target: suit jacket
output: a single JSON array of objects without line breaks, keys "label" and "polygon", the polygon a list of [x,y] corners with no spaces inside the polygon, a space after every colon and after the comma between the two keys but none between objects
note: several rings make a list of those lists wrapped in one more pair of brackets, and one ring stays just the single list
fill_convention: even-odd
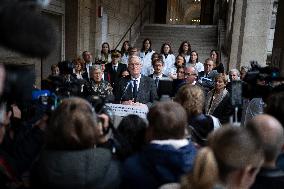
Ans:
[{"label": "suit jacket", "polygon": [[108,80],[114,89],[117,84],[123,71],[127,70],[127,68],[126,64],[118,63],[117,71],[114,70],[113,67],[112,63],[109,63],[105,65],[105,71],[107,74]]},{"label": "suit jacket", "polygon": [[[155,77],[154,79],[153,76],[155,74],[151,74],[147,77],[153,78],[155,81]],[[168,76],[164,74],[162,74],[162,77],[164,77],[168,78]]]},{"label": "suit jacket", "polygon": [[[141,75],[141,77],[137,95],[137,97],[136,101],[147,105],[149,108],[152,104],[152,103],[158,100],[158,97],[156,87],[153,79],[149,77]],[[115,98],[116,102],[131,100],[133,99],[133,97],[132,86],[130,77],[126,77],[128,78],[122,78],[119,82],[117,88],[116,87]]]},{"label": "suit jacket", "polygon": [[[83,79],[87,81],[90,81],[90,78],[88,74],[90,73],[87,72],[87,68],[85,65],[82,75]],[[90,66],[94,65],[94,63],[90,63]]]},{"label": "suit jacket", "polygon": [[199,72],[198,75],[199,80],[198,81],[201,86],[205,89],[205,92],[208,92],[214,88],[215,80],[214,82],[215,77],[219,74],[216,70],[212,70],[205,78],[204,76],[205,72],[203,71]]}]

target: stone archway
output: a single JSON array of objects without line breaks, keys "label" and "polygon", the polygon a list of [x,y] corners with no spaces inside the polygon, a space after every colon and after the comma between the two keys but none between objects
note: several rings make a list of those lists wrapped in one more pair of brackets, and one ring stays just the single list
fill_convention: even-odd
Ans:
[{"label": "stone archway", "polygon": [[183,19],[185,24],[194,25],[199,25],[200,23],[200,18],[201,4],[199,3],[193,3],[188,1],[187,3],[188,4],[184,6],[187,7],[184,14],[184,18]]},{"label": "stone archway", "polygon": [[201,4],[201,0],[168,0],[167,16],[167,24],[173,24],[192,25],[199,25],[200,23]]}]

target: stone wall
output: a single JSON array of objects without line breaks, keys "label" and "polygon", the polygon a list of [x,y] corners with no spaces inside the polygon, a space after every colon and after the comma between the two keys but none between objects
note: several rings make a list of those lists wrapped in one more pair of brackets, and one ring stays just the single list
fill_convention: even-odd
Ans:
[{"label": "stone wall", "polygon": [[251,60],[256,60],[260,65],[265,66],[267,57],[267,50],[268,34],[270,26],[270,20],[272,0],[232,0],[229,4],[228,22],[227,27],[229,30],[227,33],[227,39],[231,40],[228,46],[229,50],[229,63],[230,61],[229,69],[234,68],[240,68],[243,64],[248,66]]},{"label": "stone wall", "polygon": [[273,47],[272,58],[272,64],[275,66],[280,68],[281,70],[281,74],[284,78],[284,34],[284,19],[283,21],[284,13],[284,2],[283,0],[279,0],[278,3],[278,7],[276,24],[275,31]]},{"label": "stone wall", "polygon": [[243,41],[242,46],[242,52],[240,60],[242,65],[247,65],[252,60],[257,60],[260,65],[265,66],[267,57],[267,50],[268,34],[270,27],[270,23],[271,7],[272,3],[271,0],[247,0],[246,16],[244,21],[245,25],[243,31],[244,32],[242,40]]},{"label": "stone wall", "polygon": [[[52,0],[49,6],[44,8],[43,15],[54,19],[59,40],[58,45],[51,54],[50,56],[43,60],[30,58],[24,56],[0,47],[0,61],[4,62],[31,64],[35,65],[36,75],[36,83],[39,87],[41,79],[46,78],[50,71],[50,65],[65,59],[70,60],[82,55],[80,54],[85,50],[91,51],[96,56],[100,51],[102,42],[109,42],[111,47],[114,48],[118,43],[120,39],[126,31],[144,5],[147,0],[115,0],[111,1],[105,0],[74,0],[70,1],[60,0]],[[149,17],[149,12],[153,9],[146,8],[144,14],[144,21],[139,18],[132,31],[132,42],[136,41],[134,35],[140,32],[139,30],[141,25],[146,22],[145,18],[153,19],[153,17]],[[98,8],[99,6],[103,7],[103,17],[98,17]],[[125,40],[129,40],[129,33],[125,39]]]},{"label": "stone wall", "polygon": [[[70,58],[76,56],[80,56],[83,51],[87,50],[93,53],[94,57],[98,55],[101,49],[101,44],[104,42],[109,42],[111,49],[115,48],[121,38],[135,18],[139,12],[145,4],[146,0],[114,0],[110,1],[106,0],[84,0],[80,1],[76,0],[78,3],[76,10],[76,6],[72,1],[71,6],[67,3],[66,7],[69,7],[68,12],[66,12],[66,18],[68,15],[69,18],[66,23],[66,26],[69,25],[66,31],[66,35],[71,42],[67,42],[70,46],[66,47],[66,58]],[[132,41],[134,41],[133,34],[138,33],[137,29],[140,24],[140,18],[132,31]],[[98,14],[100,7],[102,11],[102,16],[99,16]],[[129,33],[125,39],[125,40],[129,40]],[[148,13],[149,9],[145,9],[147,15]],[[74,11],[75,15],[71,13]],[[146,16],[144,13],[144,17]]]},{"label": "stone wall", "polygon": [[[100,6],[103,8],[103,17],[97,17],[96,22],[97,27],[96,30],[95,53],[95,57],[100,53],[101,47],[102,42],[108,42],[111,49],[115,48],[121,38],[135,19],[136,17],[147,1],[145,0],[114,0],[110,1],[104,0],[100,0],[102,1],[97,1],[97,7]],[[140,32],[139,29],[141,18],[138,19],[131,32],[132,36],[131,41],[133,45],[135,42],[135,34]],[[147,17],[149,17],[149,6],[143,11],[143,17],[142,26],[145,22]],[[124,40],[129,40],[130,34],[128,33]],[[120,46],[117,48],[119,49],[122,47]]]}]

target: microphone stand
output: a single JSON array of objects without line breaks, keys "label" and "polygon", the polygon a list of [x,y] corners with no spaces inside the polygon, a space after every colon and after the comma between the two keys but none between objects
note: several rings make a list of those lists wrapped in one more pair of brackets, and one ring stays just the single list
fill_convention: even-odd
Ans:
[{"label": "microphone stand", "polygon": [[122,95],[120,99],[120,104],[122,100],[125,95],[128,88],[130,84],[130,81],[128,81],[127,84],[123,90],[123,91]]}]

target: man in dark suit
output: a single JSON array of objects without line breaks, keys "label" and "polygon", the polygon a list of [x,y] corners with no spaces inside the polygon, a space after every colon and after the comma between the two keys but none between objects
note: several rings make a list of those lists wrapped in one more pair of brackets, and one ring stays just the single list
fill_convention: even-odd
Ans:
[{"label": "man in dark suit", "polygon": [[215,77],[219,74],[216,70],[213,70],[213,67],[214,63],[212,59],[209,58],[205,60],[204,67],[204,71],[199,72],[198,76],[199,78],[198,82],[204,89],[206,93],[206,94],[211,90],[214,88],[215,80],[214,82]]},{"label": "man in dark suit", "polygon": [[173,84],[172,79],[170,79],[167,75],[163,74],[164,64],[162,57],[160,59],[159,57],[157,58],[152,60],[152,65],[154,69],[154,73],[148,76],[154,79],[157,90],[158,96],[160,98],[163,96],[161,95],[173,96],[173,90],[172,88]]},{"label": "man in dark suit", "polygon": [[89,51],[85,51],[82,53],[82,57],[85,63],[84,73],[82,75],[83,79],[87,81],[91,80],[90,79],[90,72],[91,68],[93,65],[92,59],[92,55]]},{"label": "man in dark suit", "polygon": [[113,88],[115,88],[117,85],[121,75],[127,68],[126,64],[119,63],[121,55],[118,51],[113,51],[111,55],[112,60],[111,63],[106,64],[105,67],[105,71],[107,74],[108,79],[107,80],[109,81]]},{"label": "man in dark suit", "polygon": [[126,78],[122,78],[119,82],[115,93],[116,101],[123,104],[128,105],[142,105],[142,106],[146,104],[149,108],[151,106],[154,101],[158,100],[157,92],[155,84],[153,79],[149,77],[141,75],[141,67],[142,69],[141,59],[137,56],[130,56],[128,62],[128,69],[130,73],[130,76]]},{"label": "man in dark suit", "polygon": [[159,80],[166,78],[168,77],[164,74],[163,73],[164,63],[162,59],[155,59],[154,61],[153,59],[152,65],[154,69],[154,73],[149,75],[149,77],[153,78],[155,82],[157,88],[158,88]]}]

